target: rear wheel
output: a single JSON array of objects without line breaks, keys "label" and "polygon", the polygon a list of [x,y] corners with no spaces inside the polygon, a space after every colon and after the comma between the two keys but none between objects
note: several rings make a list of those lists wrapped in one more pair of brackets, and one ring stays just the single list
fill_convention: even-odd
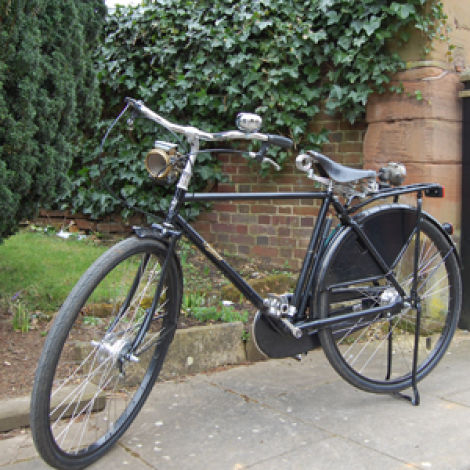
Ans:
[{"label": "rear wheel", "polygon": [[[327,358],[339,374],[352,385],[367,391],[379,393],[396,392],[411,386],[413,353],[415,342],[416,310],[406,305],[400,311],[388,317],[384,313],[345,321],[320,331],[319,336]],[[418,294],[422,308],[418,355],[417,380],[421,380],[434,368],[445,352],[456,328],[461,306],[461,278],[454,247],[431,219],[424,215],[421,225],[418,267]],[[390,304],[397,299],[397,290],[378,270],[370,255],[360,243],[352,230],[347,229],[333,244],[325,256],[325,266],[319,280],[319,311],[322,318],[347,314]],[[377,249],[392,268],[399,283],[409,297],[412,285],[416,238],[414,227],[416,219],[416,210],[402,206],[387,206],[386,210],[375,210],[361,222],[365,230],[371,237]]]},{"label": "rear wheel", "polygon": [[152,303],[161,274],[161,268],[167,253],[164,243],[149,239],[129,238],[114,246],[100,257],[84,274],[62,306],[49,333],[38,365],[31,402],[31,425],[34,442],[43,459],[52,466],[65,469],[77,469],[89,465],[107,451],[125,431],[134,419],[145,401],[157,377],[174,334],[181,302],[182,288],[181,274],[177,260],[173,256],[169,260],[161,294],[148,331],[131,355],[129,350]]}]

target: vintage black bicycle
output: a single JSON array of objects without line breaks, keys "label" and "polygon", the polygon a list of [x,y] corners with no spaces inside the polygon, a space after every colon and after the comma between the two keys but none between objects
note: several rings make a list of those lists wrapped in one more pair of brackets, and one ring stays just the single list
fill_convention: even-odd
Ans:
[{"label": "vintage black bicycle", "polygon": [[[411,387],[413,403],[419,404],[417,383],[431,371],[443,356],[455,331],[461,307],[462,290],[459,258],[451,237],[452,225],[440,223],[422,210],[423,197],[443,197],[443,188],[437,184],[401,185],[404,169],[400,164],[390,164],[377,175],[374,171],[348,168],[315,151],[306,152],[296,157],[297,168],[325,189],[310,192],[270,193],[190,193],[188,188],[199,153],[221,149],[200,149],[200,143],[239,140],[258,142],[258,151],[245,151],[248,157],[277,166],[267,154],[269,147],[291,148],[290,138],[260,133],[261,119],[255,114],[241,113],[237,119],[238,130],[214,133],[172,123],[149,109],[140,101],[129,99],[119,118],[130,112],[130,118],[143,117],[185,138],[190,150],[182,154],[173,142],[157,141],[144,161],[151,176],[176,185],[172,201],[162,223],[134,229],[134,235],[118,243],[106,252],[86,271],[63,304],[48,334],[38,366],[31,400],[31,428],[37,449],[46,462],[58,468],[75,469],[89,465],[110,449],[136,417],[158,377],[176,330],[183,292],[182,272],[177,252],[177,243],[183,235],[202,252],[239,290],[258,310],[253,326],[253,336],[260,350],[269,357],[282,358],[306,353],[320,344],[333,367],[349,383],[363,390],[378,393],[397,393]],[[263,299],[181,215],[181,205],[202,201],[239,200],[244,199],[320,199],[321,205],[294,292],[274,293]],[[82,325],[84,316],[102,317],[101,323],[84,329]],[[406,195],[413,203],[404,204],[399,199]]]}]

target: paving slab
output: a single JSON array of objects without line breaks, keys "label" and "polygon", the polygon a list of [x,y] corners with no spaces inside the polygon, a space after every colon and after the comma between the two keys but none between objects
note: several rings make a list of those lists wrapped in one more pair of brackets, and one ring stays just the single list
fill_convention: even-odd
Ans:
[{"label": "paving slab", "polygon": [[[264,460],[250,467],[250,470],[271,470],[275,469],[290,470],[363,470],[367,469],[394,470],[410,470],[411,467],[406,463],[400,461],[395,458],[381,454],[364,446],[360,446],[346,439],[339,437],[334,437],[321,441],[315,442],[314,446],[307,444],[308,448],[300,447],[294,451],[278,455],[274,458]],[[315,449],[314,453],[311,448]]]},{"label": "paving slab", "polygon": [[[282,453],[292,451],[300,445],[328,438],[329,434],[317,429],[306,426],[298,420],[276,410],[266,408],[251,399],[213,385],[199,378],[181,385],[176,394],[173,387],[161,387],[152,398],[152,402],[137,419],[134,428],[124,440],[125,445],[149,461],[154,462],[157,468],[176,469],[186,468],[208,470],[221,468],[220,456],[222,448],[224,468],[246,467],[255,464],[259,459],[260,452],[266,458],[272,458]],[[157,400],[169,404],[166,408],[158,407]]]},{"label": "paving slab", "polygon": [[401,459],[413,468],[470,469],[470,432],[465,424],[470,418],[470,375],[468,369],[470,358],[470,338],[457,340],[438,368],[426,379],[419,384],[422,399],[420,407],[414,407],[406,401],[386,395],[373,395],[353,388],[343,381],[328,380],[328,372],[324,381],[309,385],[308,377],[315,376],[322,359],[317,353],[311,354],[302,364],[304,383],[279,381],[279,377],[288,377],[292,370],[289,364],[278,363],[276,367],[279,375],[248,374],[246,369],[238,368],[217,376],[211,379],[221,387],[234,387],[233,392],[249,396],[263,405],[278,410],[284,410],[293,418],[301,419],[303,423],[310,424],[386,455]]},{"label": "paving slab", "polygon": [[[111,452],[90,468],[94,469],[111,468],[115,470],[128,469],[189,470],[273,470],[307,469],[318,470],[361,470],[365,469],[402,470],[409,469],[470,470],[470,373],[470,335],[461,333],[457,337],[439,367],[420,383],[421,405],[415,408],[406,400],[363,392],[348,385],[332,370],[321,351],[314,351],[300,363],[290,359],[264,362],[157,384],[136,421]],[[37,458],[29,433],[25,431],[22,435],[0,442],[0,470],[41,470],[48,467]]]},{"label": "paving slab", "polygon": [[22,430],[20,434],[14,437],[0,441],[0,467],[3,470],[4,467],[10,464],[24,460],[28,461],[38,456],[37,453],[32,442],[29,430]]}]

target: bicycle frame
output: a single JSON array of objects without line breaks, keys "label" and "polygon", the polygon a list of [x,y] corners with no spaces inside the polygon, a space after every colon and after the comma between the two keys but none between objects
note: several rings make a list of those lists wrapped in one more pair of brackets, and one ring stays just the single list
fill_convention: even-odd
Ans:
[{"label": "bicycle frame", "polygon": [[[207,257],[216,267],[259,311],[264,312],[266,308],[263,299],[217,251],[176,211],[182,203],[200,201],[217,201],[309,199],[322,201],[292,298],[291,304],[296,308],[295,320],[298,321],[297,326],[302,330],[316,330],[327,327],[348,319],[375,316],[381,313],[397,313],[403,306],[403,302],[408,302],[414,306],[415,299],[408,298],[395,277],[391,266],[387,264],[359,224],[354,219],[353,214],[375,201],[392,197],[396,203],[402,194],[417,193],[418,208],[420,207],[423,193],[430,197],[440,197],[443,188],[436,184],[417,184],[395,188],[387,188],[359,203],[352,206],[342,204],[330,190],[314,192],[218,193],[187,193],[178,188],[175,194],[177,202],[173,207],[174,209],[162,226],[156,224],[152,226],[157,237],[183,235]],[[322,254],[328,244],[328,238],[332,220],[327,217],[328,211],[332,206],[342,225],[353,229],[377,264],[383,274],[395,288],[402,299],[394,304],[366,309],[346,315],[341,315],[319,320],[312,308],[308,320],[305,314],[309,299],[313,300],[312,296],[314,281]],[[413,233],[419,232],[420,211]],[[169,231],[169,227],[174,227],[177,231]],[[174,243],[169,245],[173,251]]]},{"label": "bicycle frame", "polygon": [[[247,152],[248,156],[260,162],[268,162],[279,169],[278,165],[265,155],[270,144],[288,149],[292,147],[292,140],[281,137],[253,132],[246,129],[212,134],[192,127],[181,126],[168,121],[149,109],[140,102],[128,98],[128,103],[144,116],[170,130],[185,135],[190,148],[185,165],[181,173],[163,225],[154,224],[150,234],[145,235],[136,230],[137,236],[151,236],[168,242],[168,248],[154,300],[131,348],[131,354],[145,334],[156,309],[157,299],[163,286],[166,265],[175,248],[177,240],[182,234],[203,253],[235,286],[266,318],[270,316],[283,324],[281,328],[289,332],[301,344],[307,338],[312,339],[319,330],[347,321],[384,318],[390,320],[405,308],[416,310],[416,322],[412,372],[413,404],[419,404],[419,396],[416,385],[421,308],[418,292],[418,263],[423,194],[429,197],[443,197],[443,188],[436,184],[417,184],[394,188],[376,183],[374,172],[360,171],[346,177],[343,182],[347,183],[364,179],[369,181],[365,189],[357,191],[341,190],[335,194],[335,183],[342,181],[316,176],[310,166],[316,159],[325,162],[328,158],[316,152],[311,151],[301,155],[298,168],[307,173],[308,177],[327,186],[328,190],[317,192],[263,193],[233,193],[213,194],[187,193],[197,155],[201,152],[199,144],[200,140],[212,142],[237,139],[262,141],[260,153]],[[234,200],[254,200],[277,199],[317,199],[322,201],[316,222],[313,229],[294,293],[263,299],[178,212],[184,202]],[[372,305],[361,304],[358,311],[344,312],[323,318],[316,312],[315,281],[320,272],[322,256],[330,246],[334,237],[330,237],[331,219],[327,215],[331,206],[345,230],[352,230],[371,258],[380,275],[356,280],[356,283],[377,282],[384,277],[394,293],[390,300],[380,299]],[[354,215],[366,206],[380,199],[392,198],[396,204],[400,196],[416,192],[417,200],[414,224],[399,250],[388,263],[381,254]],[[393,268],[410,245],[414,236],[416,238],[411,293],[407,294],[396,278]],[[457,252],[452,240],[440,224],[429,218],[448,239],[452,251]],[[390,374],[392,355],[392,335],[389,339],[388,370]],[[342,194],[347,201],[343,204],[336,194]],[[358,196],[362,201],[351,205]],[[301,352],[305,352],[312,348],[313,343]],[[344,292],[350,296],[355,290]],[[310,309],[307,318],[307,305]]]}]

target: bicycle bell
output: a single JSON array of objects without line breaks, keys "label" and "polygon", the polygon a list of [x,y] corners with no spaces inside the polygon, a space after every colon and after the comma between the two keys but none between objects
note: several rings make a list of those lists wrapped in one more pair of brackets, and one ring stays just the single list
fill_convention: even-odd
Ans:
[{"label": "bicycle bell", "polygon": [[239,130],[251,133],[259,131],[262,125],[262,119],[258,114],[248,113],[242,112],[237,115],[236,120],[236,124]]},{"label": "bicycle bell", "polygon": [[382,182],[387,183],[393,186],[400,186],[403,182],[406,176],[406,167],[402,163],[394,162],[389,162],[386,166],[381,168],[378,173],[378,177]]},{"label": "bicycle bell", "polygon": [[161,141],[155,141],[154,148],[148,152],[145,158],[145,165],[147,170],[151,176],[157,179],[165,179],[169,174],[173,168],[173,163],[172,159],[176,154],[176,150],[177,144]]}]

